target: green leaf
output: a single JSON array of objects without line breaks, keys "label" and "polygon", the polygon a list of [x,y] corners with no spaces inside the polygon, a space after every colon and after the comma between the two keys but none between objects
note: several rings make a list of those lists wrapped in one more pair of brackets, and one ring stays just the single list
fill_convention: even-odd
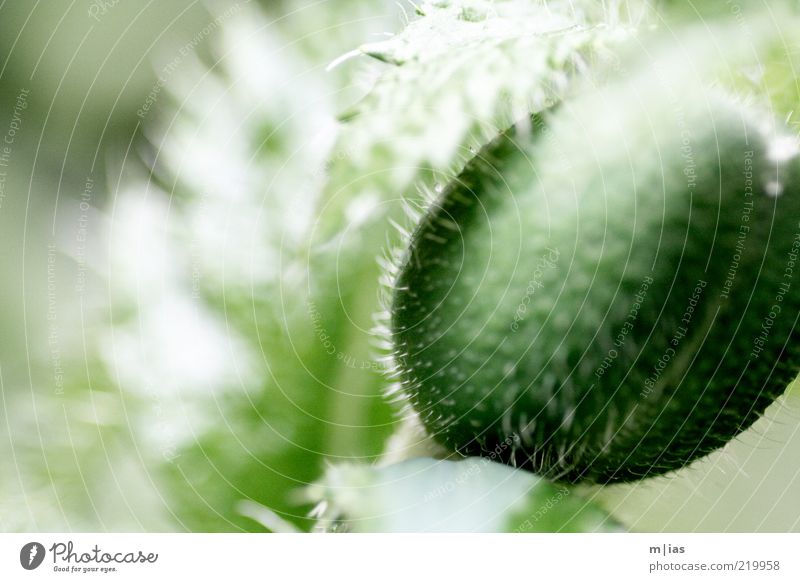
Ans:
[{"label": "green leaf", "polygon": [[327,462],[369,461],[380,455],[394,424],[391,407],[382,396],[386,378],[374,360],[369,332],[377,305],[377,251],[369,245],[358,246],[340,263],[337,247],[321,248],[308,245],[317,221],[316,200],[324,180],[324,165],[341,87],[353,84],[344,70],[327,76],[323,66],[355,36],[367,36],[380,20],[367,23],[362,12],[379,13],[376,4],[344,7],[340,4],[297,9],[275,26],[251,6],[225,22],[214,67],[200,62],[181,72],[163,89],[164,105],[148,120],[147,133],[156,148],[155,182],[129,182],[128,190],[116,199],[114,238],[110,242],[113,278],[113,339],[102,346],[107,367],[115,373],[125,396],[142,411],[134,417],[137,450],[143,450],[169,517],[179,526],[196,531],[262,530],[269,526],[240,509],[256,505],[283,521],[308,529],[310,505],[299,502],[296,493],[320,477]]}]

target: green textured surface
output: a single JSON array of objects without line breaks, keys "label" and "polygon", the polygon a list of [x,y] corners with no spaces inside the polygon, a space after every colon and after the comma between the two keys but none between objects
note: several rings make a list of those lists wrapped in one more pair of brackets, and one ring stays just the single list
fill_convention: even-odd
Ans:
[{"label": "green textured surface", "polygon": [[[397,285],[393,316],[397,357],[405,391],[427,429],[441,441],[466,454],[480,454],[509,437],[516,441],[505,461],[526,466],[557,479],[605,482],[632,480],[678,468],[724,444],[755,421],[798,373],[795,324],[800,308],[797,268],[785,273],[800,234],[800,170],[795,139],[769,133],[770,120],[713,91],[705,90],[678,68],[649,73],[565,105],[529,136],[511,130],[481,151],[460,176],[449,185],[416,232]],[[762,347],[757,344],[765,320],[770,328]],[[780,182],[782,193],[771,197],[771,182]],[[772,305],[780,304],[780,316],[770,320]],[[777,164],[781,152],[792,161]],[[750,229],[741,243],[742,225]]]}]

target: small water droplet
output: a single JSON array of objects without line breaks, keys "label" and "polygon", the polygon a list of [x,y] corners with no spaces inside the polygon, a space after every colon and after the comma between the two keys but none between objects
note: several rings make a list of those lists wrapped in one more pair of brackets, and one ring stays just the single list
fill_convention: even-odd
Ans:
[{"label": "small water droplet", "polygon": [[442,192],[443,190],[443,186],[441,183],[437,183],[434,185],[434,189],[437,194]]},{"label": "small water droplet", "polygon": [[796,136],[781,136],[772,140],[769,145],[768,156],[771,161],[781,163],[789,160],[800,154],[800,144]]},{"label": "small water droplet", "polygon": [[784,188],[782,183],[778,181],[769,181],[765,186],[765,193],[771,197],[776,198],[782,194]]}]

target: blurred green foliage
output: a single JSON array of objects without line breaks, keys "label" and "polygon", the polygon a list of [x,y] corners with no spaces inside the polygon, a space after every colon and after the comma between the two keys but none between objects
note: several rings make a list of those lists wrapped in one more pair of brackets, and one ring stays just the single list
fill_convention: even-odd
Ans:
[{"label": "blurred green foliage", "polygon": [[[402,419],[382,395],[386,387],[373,315],[380,310],[380,256],[390,253],[399,236],[387,233],[385,219],[402,217],[402,198],[422,200],[417,184],[432,190],[474,147],[529,99],[533,81],[509,88],[500,77],[491,98],[475,104],[474,125],[458,126],[445,114],[428,128],[408,112],[429,111],[448,88],[447,81],[401,95],[391,65],[364,58],[346,61],[328,72],[326,66],[363,43],[379,43],[413,16],[412,5],[379,0],[188,3],[178,0],[143,4],[119,3],[102,10],[88,0],[67,5],[10,0],[0,5],[0,136],[6,133],[23,89],[29,91],[0,197],[0,266],[5,280],[0,293],[0,474],[0,531],[247,531],[313,529],[312,506],[332,492],[307,488],[342,462],[360,475],[381,474],[365,465],[377,463]],[[754,433],[674,479],[585,492],[633,529],[800,529],[800,484],[788,459],[797,451],[796,394],[775,407]],[[411,69],[412,83],[428,83],[440,64],[432,55]],[[494,67],[491,56],[508,53],[521,39],[512,38],[481,61],[488,72]],[[776,84],[779,102],[791,103],[793,87]],[[342,127],[334,121],[342,111],[361,112]],[[536,478],[518,474],[512,478],[525,491]],[[443,114],[465,107],[454,92]],[[383,491],[385,506],[408,494]],[[781,66],[769,62],[765,75],[782,76]],[[470,67],[463,63],[452,72],[468,80]],[[753,490],[775,499],[770,512]],[[702,516],[696,506],[722,495]],[[670,514],[677,498],[688,499],[680,511]],[[640,1],[620,4],[638,15]],[[560,75],[543,64],[533,73]],[[510,60],[509,69],[537,65]]]}]

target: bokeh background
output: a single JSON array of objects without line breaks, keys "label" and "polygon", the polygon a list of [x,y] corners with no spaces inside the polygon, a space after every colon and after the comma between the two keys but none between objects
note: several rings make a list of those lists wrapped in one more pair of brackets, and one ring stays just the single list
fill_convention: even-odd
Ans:
[{"label": "bokeh background", "polygon": [[[360,174],[334,176],[342,191],[326,191],[332,167],[330,157],[341,114],[367,92],[381,65],[353,58],[330,70],[328,65],[357,46],[401,29],[414,7],[385,0],[131,1],[123,0],[53,2],[5,0],[0,9],[0,334],[0,531],[307,531],[315,527],[308,487],[338,462],[376,464],[402,423],[395,407],[383,395],[386,385],[374,315],[380,310],[382,260],[394,243],[383,219],[397,210],[402,192],[389,192],[400,180],[379,163]],[[645,531],[800,531],[800,393],[793,389],[750,430],[720,452],[675,475],[588,492],[627,527]],[[354,491],[355,503],[377,503],[373,490]]]}]

